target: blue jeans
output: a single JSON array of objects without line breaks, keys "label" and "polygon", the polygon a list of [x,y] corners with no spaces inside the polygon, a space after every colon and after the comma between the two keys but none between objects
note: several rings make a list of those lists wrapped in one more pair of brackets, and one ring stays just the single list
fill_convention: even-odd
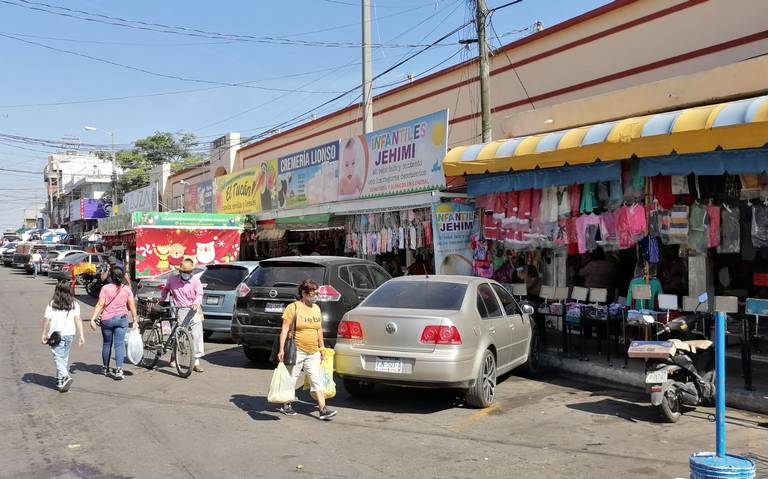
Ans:
[{"label": "blue jeans", "polygon": [[51,348],[53,355],[54,361],[57,371],[57,379],[65,378],[69,376],[68,367],[68,361],[71,348],[74,341],[74,335],[69,335],[65,336],[62,336],[59,344],[55,347]]},{"label": "blue jeans", "polygon": [[37,277],[41,270],[41,264],[38,262],[33,262],[32,265],[33,265],[34,277]]},{"label": "blue jeans", "polygon": [[102,320],[101,328],[103,339],[102,355],[103,365],[109,368],[112,347],[114,344],[115,354],[116,368],[122,369],[124,363],[125,351],[125,346],[124,342],[126,330],[128,323],[128,316],[122,315],[106,320]]}]

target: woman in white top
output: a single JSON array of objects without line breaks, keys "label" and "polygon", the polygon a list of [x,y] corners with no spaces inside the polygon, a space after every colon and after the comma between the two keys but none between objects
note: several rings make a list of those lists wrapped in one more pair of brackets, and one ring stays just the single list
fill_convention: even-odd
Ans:
[{"label": "woman in white top", "polygon": [[[78,344],[82,346],[84,339],[82,324],[80,318],[80,307],[73,294],[68,281],[58,281],[52,300],[46,308],[42,325],[42,335],[41,339],[43,344],[49,344],[53,353],[54,363],[57,370],[57,389],[61,392],[67,392],[71,386],[73,379],[69,374],[68,365],[69,353],[77,332],[78,337]],[[61,339],[56,342],[56,337],[55,332]]]}]

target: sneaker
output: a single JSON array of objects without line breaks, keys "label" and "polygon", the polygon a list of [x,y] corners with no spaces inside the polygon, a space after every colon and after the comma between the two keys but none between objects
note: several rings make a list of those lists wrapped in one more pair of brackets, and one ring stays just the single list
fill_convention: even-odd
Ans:
[{"label": "sneaker", "polygon": [[119,368],[116,368],[113,376],[115,380],[122,380],[124,377],[123,370]]},{"label": "sneaker", "polygon": [[64,378],[61,385],[59,389],[60,392],[63,393],[67,392],[70,388],[72,383],[73,383],[73,379],[71,376],[67,376],[69,377]]},{"label": "sneaker", "polygon": [[337,411],[331,410],[327,408],[325,408],[321,410],[319,415],[319,419],[323,420],[328,421],[332,418],[337,415]]},{"label": "sneaker", "polygon": [[109,376],[111,371],[110,372],[110,368],[106,366],[103,366],[102,369],[102,374],[105,376]]},{"label": "sneaker", "polygon": [[288,404],[284,404],[281,408],[277,409],[282,413],[287,416],[293,416],[297,415],[297,414],[290,403],[286,403]]},{"label": "sneaker", "polygon": [[60,392],[64,383],[64,378],[57,378],[57,383],[56,387]]}]

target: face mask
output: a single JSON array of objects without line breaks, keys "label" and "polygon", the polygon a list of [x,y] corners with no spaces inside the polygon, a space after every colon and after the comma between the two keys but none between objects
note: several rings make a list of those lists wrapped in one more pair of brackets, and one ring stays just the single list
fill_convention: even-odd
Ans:
[{"label": "face mask", "polygon": [[516,270],[518,273],[522,273],[524,272],[524,268],[523,267],[520,267],[516,268]]},{"label": "face mask", "polygon": [[180,273],[180,278],[184,281],[186,282],[190,280],[192,276],[190,273]]},{"label": "face mask", "polygon": [[318,302],[318,297],[316,296],[311,296],[309,299],[312,304],[313,302],[313,304]]}]

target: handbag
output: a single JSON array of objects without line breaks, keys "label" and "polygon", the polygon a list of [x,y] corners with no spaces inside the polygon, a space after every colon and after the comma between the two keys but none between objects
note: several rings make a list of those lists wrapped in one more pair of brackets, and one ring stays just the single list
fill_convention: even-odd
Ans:
[{"label": "handbag", "polygon": [[[285,341],[283,349],[284,353],[283,363],[287,366],[292,366],[296,364],[297,358],[297,352],[295,340],[295,332],[297,316],[297,306],[294,302],[294,316],[291,328]],[[277,357],[280,347],[280,337],[278,335],[273,344],[272,352],[269,360],[274,363],[277,363]]]},{"label": "handbag", "polygon": [[54,348],[60,344],[62,338],[61,337],[61,333],[58,331],[53,331],[47,340],[47,344],[52,348]]}]

